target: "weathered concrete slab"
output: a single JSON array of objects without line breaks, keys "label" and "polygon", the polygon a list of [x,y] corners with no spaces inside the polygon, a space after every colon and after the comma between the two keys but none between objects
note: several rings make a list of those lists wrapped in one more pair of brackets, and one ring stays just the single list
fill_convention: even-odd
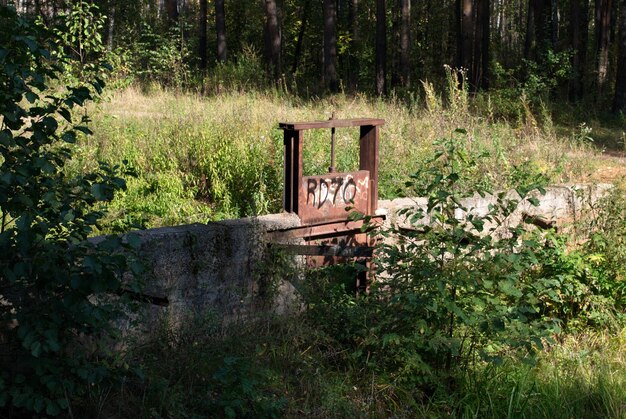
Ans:
[{"label": "weathered concrete slab", "polygon": [[[288,312],[291,306],[298,303],[295,290],[288,280],[272,278],[275,263],[280,263],[268,250],[266,237],[272,232],[272,240],[276,240],[281,231],[300,226],[300,220],[296,215],[283,213],[271,215],[210,223],[205,225],[197,224],[147,230],[138,232],[142,240],[141,253],[148,267],[146,294],[165,297],[169,300],[169,307],[153,307],[147,310],[151,319],[164,316],[173,327],[193,313],[213,312],[226,321],[244,317],[255,311],[273,309],[279,312]],[[559,225],[573,221],[580,217],[584,208],[595,202],[610,189],[611,185],[571,185],[546,188],[546,195],[536,195],[540,204],[535,207],[524,201],[506,221],[506,226],[513,226],[520,222],[524,214],[534,216]],[[414,228],[398,211],[409,206],[420,206],[426,209],[427,202],[425,198],[410,199],[404,198],[379,202],[380,211],[387,214],[387,226],[394,225],[405,228]],[[489,205],[495,202],[495,196],[475,196],[462,201],[469,213],[485,215],[489,210]],[[457,216],[461,218],[468,215],[459,209]],[[291,239],[279,240],[287,243]]]},{"label": "weathered concrete slab", "polygon": [[[169,323],[175,325],[189,313],[213,311],[223,318],[231,319],[246,315],[249,311],[266,303],[263,299],[265,285],[258,271],[267,261],[265,233],[298,226],[300,222],[297,216],[289,214],[273,214],[265,216],[215,222],[204,225],[196,224],[145,230],[137,233],[142,241],[140,253],[147,266],[145,294],[168,298],[169,307],[152,307],[149,316],[166,316]],[[283,292],[283,300],[290,292],[288,284],[276,284]],[[286,305],[285,301],[280,301],[278,305]]]},{"label": "weathered concrete slab", "polygon": [[[559,226],[563,226],[580,218],[583,214],[584,209],[595,203],[613,187],[609,184],[589,185],[571,185],[553,186],[545,188],[545,194],[541,194],[535,191],[530,196],[538,199],[539,205],[534,206],[527,200],[521,200],[519,206],[505,221],[502,225],[503,228],[513,227],[519,224],[525,216],[534,217]],[[405,229],[411,229],[416,227],[404,216],[399,214],[400,210],[410,207],[422,208],[425,212],[428,203],[426,198],[400,198],[392,200],[379,200],[379,212],[387,215],[386,225],[389,227],[393,225]],[[466,208],[468,212],[458,209],[455,216],[461,220],[469,214],[484,216],[489,213],[491,205],[496,205],[497,197],[493,195],[482,196],[476,195],[461,200],[462,205]],[[506,194],[507,199],[519,200],[519,196],[515,191],[511,191]],[[430,223],[430,218],[426,217],[416,224],[424,225]],[[491,226],[487,225],[485,229],[489,230]]]}]

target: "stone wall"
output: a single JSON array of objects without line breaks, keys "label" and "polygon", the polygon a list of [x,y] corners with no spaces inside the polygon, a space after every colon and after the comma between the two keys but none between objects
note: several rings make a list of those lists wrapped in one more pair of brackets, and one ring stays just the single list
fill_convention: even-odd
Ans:
[{"label": "stone wall", "polygon": [[[197,224],[147,230],[138,232],[142,239],[141,251],[148,268],[146,294],[168,298],[168,307],[150,307],[151,319],[164,316],[174,325],[183,320],[188,313],[213,311],[226,320],[247,316],[250,312],[268,308],[268,301],[274,310],[285,311],[295,302],[295,291],[287,280],[272,284],[279,289],[272,289],[272,295],[279,295],[278,299],[267,301],[268,294],[264,289],[268,266],[275,262],[268,251],[266,235],[272,231],[274,239],[280,241],[280,231],[299,226],[301,221],[295,215],[283,213],[271,215],[210,223],[206,225]],[[525,214],[559,225],[570,222],[580,217],[584,207],[595,202],[606,192],[610,185],[589,186],[573,185],[546,188],[546,195],[537,195],[539,206],[523,203],[507,221],[510,225],[518,223]],[[415,199],[403,198],[379,202],[379,212],[387,215],[386,225],[395,224],[405,228],[412,228],[397,211],[407,206],[426,206],[426,200],[422,198]],[[470,212],[485,214],[495,197],[476,197],[465,199],[464,204]]]},{"label": "stone wall", "polygon": [[[266,305],[263,296],[263,281],[259,279],[259,271],[267,261],[267,243],[264,238],[266,233],[297,226],[301,223],[296,215],[283,213],[251,218],[223,221],[206,224],[195,224],[145,230],[138,233],[142,241],[140,251],[147,268],[145,295],[168,299],[168,305],[164,307],[152,306],[149,310],[149,316],[152,320],[158,317],[175,326],[190,313],[203,313],[209,310],[226,319],[234,319]],[[290,297],[288,283],[284,282],[278,292],[284,299]],[[273,302],[280,307],[285,302],[281,300]]]}]

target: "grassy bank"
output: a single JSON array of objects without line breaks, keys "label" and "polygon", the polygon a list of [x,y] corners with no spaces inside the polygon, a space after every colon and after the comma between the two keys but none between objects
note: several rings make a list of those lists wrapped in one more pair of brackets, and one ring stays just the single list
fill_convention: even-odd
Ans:
[{"label": "grassy bank", "polygon": [[268,320],[253,324],[238,324],[226,331],[205,320],[175,334],[165,333],[132,354],[130,360],[145,369],[143,378],[128,381],[121,387],[94,389],[85,409],[90,417],[124,417],[141,412],[140,417],[204,417],[231,412],[258,417],[379,417],[556,418],[588,417],[623,418],[626,414],[626,329],[607,331],[589,331],[571,334],[551,345],[530,364],[511,359],[500,365],[479,362],[468,368],[454,370],[443,385],[427,393],[382,375],[372,374],[367,366],[353,362],[337,343],[300,317],[287,321]]},{"label": "grassy bank", "polygon": [[[556,417],[624,417],[626,413],[626,332],[623,321],[624,293],[624,197],[616,190],[613,198],[599,206],[592,227],[582,223],[579,236],[572,240],[554,233],[524,236],[522,243],[484,240],[451,218],[441,230],[423,233],[412,253],[403,253],[403,247],[382,249],[376,264],[388,273],[387,282],[356,298],[346,285],[354,277],[332,269],[308,273],[295,282],[306,309],[289,317],[265,317],[226,325],[213,313],[195,313],[174,328],[164,323],[151,340],[129,343],[121,361],[136,371],[111,384],[95,386],[72,407],[79,416],[96,417],[210,417]],[[624,173],[620,157],[604,155],[591,139],[595,128],[577,123],[555,125],[547,111],[533,111],[522,97],[517,105],[518,116],[501,117],[456,89],[448,92],[446,104],[427,86],[424,105],[339,95],[311,102],[277,93],[230,93],[207,97],[156,90],[145,92],[132,88],[115,92],[91,110],[95,135],[78,146],[77,157],[67,171],[80,172],[102,160],[117,163],[124,160],[135,173],[126,192],[116,196],[106,230],[127,230],[134,225],[157,226],[279,211],[282,191],[282,132],[276,128],[279,121],[327,119],[334,110],[336,118],[383,117],[387,121],[381,132],[381,197],[401,195],[407,177],[432,157],[435,140],[452,136],[457,127],[468,132],[438,146],[445,150],[419,180],[443,191],[430,197],[462,195],[474,185],[496,189],[523,185],[538,179],[549,183],[618,180]],[[325,173],[330,151],[329,132],[308,132],[305,141],[305,174]],[[338,130],[338,170],[351,170],[357,167],[357,132]],[[447,249],[444,264],[429,256],[433,249]],[[602,131],[614,140],[622,132],[614,127]],[[431,207],[454,206],[454,198]]]},{"label": "grassy bank", "polygon": [[[190,94],[177,94],[155,88],[147,92],[134,88],[111,92],[105,100],[90,110],[94,135],[79,146],[77,157],[69,171],[82,171],[102,160],[117,164],[125,159],[138,176],[129,180],[129,190],[115,199],[108,229],[125,230],[136,224],[147,227],[213,220],[280,211],[282,191],[282,132],[276,128],[279,121],[327,120],[334,111],[336,118],[367,117],[385,118],[386,123],[381,132],[380,167],[380,195],[384,198],[394,197],[407,178],[433,150],[432,141],[449,136],[457,127],[468,130],[467,140],[472,153],[488,152],[490,156],[466,181],[504,188],[516,182],[542,174],[551,182],[610,180],[622,174],[619,165],[603,156],[589,139],[595,134],[585,125],[555,127],[547,113],[533,112],[523,98],[517,104],[518,115],[507,119],[494,115],[488,105],[481,105],[481,110],[469,110],[473,105],[463,92],[453,90],[445,106],[432,89],[422,104],[339,95],[312,101],[276,93],[248,93],[234,92],[207,97]],[[310,131],[305,136],[304,165],[305,174],[325,173],[329,164],[330,132]],[[338,130],[338,170],[352,170],[358,166],[357,130]],[[619,132],[608,130],[608,136],[619,136]]]}]

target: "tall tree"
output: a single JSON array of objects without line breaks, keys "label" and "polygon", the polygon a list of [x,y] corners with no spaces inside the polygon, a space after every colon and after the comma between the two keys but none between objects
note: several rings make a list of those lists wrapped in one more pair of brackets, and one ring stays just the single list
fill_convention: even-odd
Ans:
[{"label": "tall tree", "polygon": [[620,111],[626,114],[626,0],[622,0],[620,5],[619,24],[619,48],[616,79],[615,94],[613,104],[613,110],[616,112]]},{"label": "tall tree", "polygon": [[461,7],[460,14],[460,29],[457,33],[459,37],[457,41],[459,50],[457,55],[459,65],[467,70],[467,77],[470,84],[470,88],[474,91],[481,88],[486,88],[488,84],[490,37],[490,4],[489,0],[462,0],[456,4]]},{"label": "tall tree", "polygon": [[387,57],[387,34],[386,9],[385,0],[376,0],[376,30],[375,53],[375,81],[376,93],[380,96],[385,95],[387,91],[386,75]]},{"label": "tall tree", "polygon": [[168,23],[170,25],[176,22],[178,18],[178,7],[177,0],[165,0],[165,5]]},{"label": "tall tree", "polygon": [[334,92],[338,91],[337,64],[337,15],[336,0],[324,0],[323,7],[324,24],[323,27],[323,78],[326,87]]},{"label": "tall tree", "polygon": [[573,53],[571,59],[573,74],[569,89],[569,96],[571,101],[576,101],[582,98],[583,94],[583,76],[585,72],[586,65],[588,37],[589,15],[589,0],[571,0],[569,14],[569,45]]},{"label": "tall tree", "polygon": [[473,66],[472,63],[472,55],[474,43],[475,25],[475,19],[474,0],[461,0],[460,3],[461,11],[460,16],[461,16],[459,36],[460,36],[459,49],[459,61],[460,67],[467,69],[470,73]]},{"label": "tall tree", "polygon": [[612,0],[596,0],[595,7],[595,23],[596,45],[597,80],[598,93],[603,94],[609,67],[609,52],[611,36],[612,4]]},{"label": "tall tree", "polygon": [[528,9],[527,8],[526,30],[524,46],[524,58],[530,59],[532,54],[534,50],[533,46],[535,41],[535,20],[534,11],[535,9],[533,5],[534,0],[529,0]]},{"label": "tall tree", "polygon": [[559,36],[559,22],[560,18],[559,5],[559,0],[550,0],[550,6],[551,12],[550,16],[551,44],[552,46],[556,46],[558,44]]},{"label": "tall tree", "polygon": [[348,76],[350,88],[356,90],[358,83],[358,78],[360,69],[358,56],[360,49],[360,35],[358,18],[359,16],[359,0],[350,0],[349,18],[351,35],[349,54],[349,72]]},{"label": "tall tree", "polygon": [[490,77],[490,62],[491,40],[491,9],[490,0],[480,0],[479,18],[478,20],[481,32],[480,35],[481,39],[480,40],[481,45],[477,54],[480,67],[480,75],[477,75],[475,79],[476,86],[479,88],[486,89],[489,87]]},{"label": "tall tree", "polygon": [[[224,0],[215,0],[215,18],[217,45],[216,57],[218,62],[224,63],[227,59],[227,49],[226,26],[226,21],[224,5]],[[202,2],[207,0],[199,0]]]},{"label": "tall tree", "polygon": [[280,77],[282,72],[281,65],[281,35],[278,16],[278,9],[276,0],[264,0],[265,16],[266,16],[264,32],[265,48],[265,52],[268,69],[274,80],[278,80]]},{"label": "tall tree", "polygon": [[116,12],[115,3],[113,1],[110,6],[108,16],[107,40],[107,48],[110,53],[113,48],[114,39],[115,25],[115,16]]},{"label": "tall tree", "polygon": [[207,68],[207,17],[208,13],[207,9],[208,7],[207,0],[199,0],[200,5],[199,10],[200,10],[199,19],[199,46],[200,68],[205,69]]},{"label": "tall tree", "polygon": [[410,27],[411,5],[411,0],[398,0],[398,6],[400,10],[399,51],[399,76],[401,86],[406,87],[410,84]]},{"label": "tall tree", "polygon": [[547,50],[553,48],[552,39],[553,41],[552,9],[552,0],[529,0],[527,32],[526,36],[525,53],[526,58],[540,60],[544,57]]},{"label": "tall tree", "polygon": [[311,0],[305,0],[301,10],[301,16],[300,25],[296,42],[296,46],[293,59],[292,72],[294,74],[296,73],[298,65],[302,52],[303,42],[309,17],[309,15]]}]

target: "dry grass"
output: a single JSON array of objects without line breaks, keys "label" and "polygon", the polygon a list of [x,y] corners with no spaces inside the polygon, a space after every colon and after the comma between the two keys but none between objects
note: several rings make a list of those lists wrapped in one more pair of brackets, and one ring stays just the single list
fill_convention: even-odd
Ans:
[{"label": "dry grass", "polygon": [[[558,135],[548,116],[535,116],[524,101],[520,101],[520,117],[511,122],[468,111],[465,94],[457,90],[447,96],[457,98],[445,106],[433,90],[427,95],[426,106],[407,106],[405,102],[338,95],[317,100],[304,100],[279,93],[235,92],[206,97],[198,95],[174,93],[153,87],[148,93],[132,87],[110,93],[108,97],[90,110],[95,136],[81,146],[71,170],[80,171],[95,166],[98,159],[118,163],[125,159],[139,174],[139,179],[129,181],[129,193],[119,197],[113,208],[121,216],[151,226],[247,215],[281,210],[283,134],[277,127],[279,121],[327,120],[334,111],[336,118],[370,117],[383,118],[387,121],[381,130],[380,167],[380,193],[383,198],[393,197],[404,182],[431,153],[433,141],[451,135],[458,127],[466,130],[470,150],[476,153],[488,152],[490,157],[468,182],[479,182],[503,189],[521,177],[544,173],[555,183],[570,182],[606,181],[624,175],[621,170],[603,169],[620,163],[604,156],[588,142],[578,140],[576,131]],[[305,137],[304,174],[324,173],[329,165],[330,133],[325,131],[308,131]],[[357,130],[338,130],[338,170],[352,170],[358,166]],[[167,200],[159,199],[157,193],[168,196]]]}]

